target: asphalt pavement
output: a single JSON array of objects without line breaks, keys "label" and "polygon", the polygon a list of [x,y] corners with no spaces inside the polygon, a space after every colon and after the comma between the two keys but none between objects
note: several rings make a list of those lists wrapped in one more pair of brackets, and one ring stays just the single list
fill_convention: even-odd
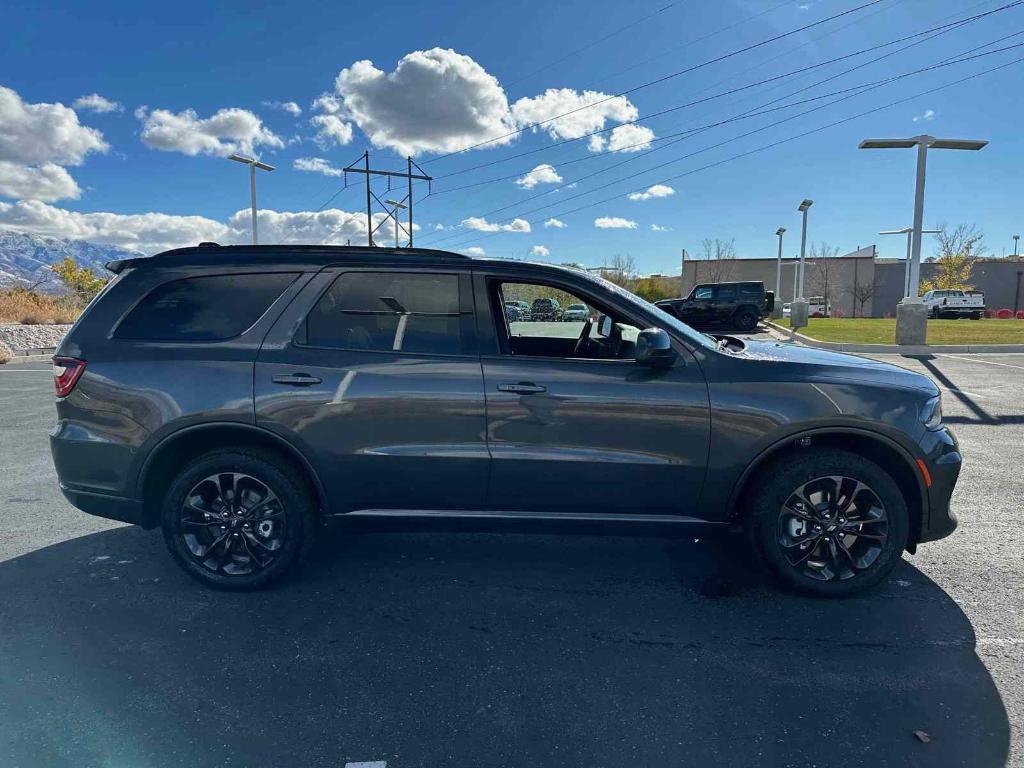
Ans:
[{"label": "asphalt pavement", "polygon": [[328,528],[312,562],[298,577],[272,591],[233,595],[204,589],[175,568],[158,534],[91,518],[72,509],[59,494],[46,443],[54,419],[51,376],[43,364],[0,367],[0,766],[130,767],[200,766],[337,767],[367,762],[375,768],[527,766],[1024,766],[1024,355],[937,356],[883,359],[930,374],[944,390],[946,415],[962,443],[965,465],[953,502],[962,524],[952,538],[920,547],[876,591],[844,601],[806,599],[780,590],[749,565],[743,545],[731,536],[671,538],[615,530],[583,535],[520,526],[509,532],[357,528],[338,520]]}]

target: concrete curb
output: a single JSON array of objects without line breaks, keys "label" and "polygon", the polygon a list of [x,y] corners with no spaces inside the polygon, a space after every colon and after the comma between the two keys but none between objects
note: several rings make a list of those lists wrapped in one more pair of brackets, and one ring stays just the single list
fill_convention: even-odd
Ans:
[{"label": "concrete curb", "polygon": [[781,334],[788,339],[812,347],[842,352],[876,354],[926,355],[936,353],[988,354],[995,353],[1024,353],[1024,344],[984,344],[962,345],[922,345],[868,344],[828,342],[815,339],[764,319],[763,323]]},{"label": "concrete curb", "polygon": [[37,348],[33,349],[19,350],[14,351],[12,357],[6,364],[22,363],[27,362],[49,362],[52,358],[55,348],[46,349],[44,348]]}]

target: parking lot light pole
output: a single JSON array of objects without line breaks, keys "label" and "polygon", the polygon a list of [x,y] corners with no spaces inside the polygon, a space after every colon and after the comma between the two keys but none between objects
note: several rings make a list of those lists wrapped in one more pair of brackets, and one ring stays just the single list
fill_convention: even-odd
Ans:
[{"label": "parking lot light pole", "polygon": [[799,261],[797,268],[798,284],[797,295],[791,305],[790,325],[795,329],[807,326],[808,304],[804,296],[805,284],[805,267],[807,232],[808,210],[814,202],[809,199],[803,199],[797,210],[802,213],[802,222],[801,245]]},{"label": "parking lot light pole", "polygon": [[255,172],[257,168],[269,171],[273,171],[274,167],[267,164],[263,163],[256,159],[236,154],[231,154],[228,159],[234,161],[249,165],[250,175],[251,209],[252,227],[252,245],[258,244],[256,191]]},{"label": "parking lot light pole", "polygon": [[[882,231],[878,234],[884,235],[907,234],[907,240],[904,281],[903,294],[904,297],[910,295],[910,272],[912,240],[913,227],[906,227],[899,230]],[[942,230],[922,230],[922,234],[936,234]]]},{"label": "parking lot light pole", "polygon": [[1019,255],[1018,248],[1020,236],[1019,234],[1013,235],[1014,245],[1014,257],[1017,257]]},{"label": "parking lot light pole", "polygon": [[389,205],[393,205],[393,210],[392,214],[394,218],[395,228],[395,248],[399,248],[399,222],[398,217],[399,211],[408,208],[408,206],[401,202],[389,199],[386,199],[384,202]]},{"label": "parking lot light pole", "polygon": [[776,277],[775,296],[775,300],[772,312],[772,317],[776,319],[782,317],[781,289],[783,236],[786,230],[782,227],[778,227],[776,234],[778,237],[778,251]]},{"label": "parking lot light pole", "polygon": [[927,153],[929,148],[938,149],[978,150],[987,145],[988,141],[951,139],[938,139],[927,134],[904,139],[872,139],[861,141],[860,149],[917,148],[917,164],[909,285],[908,293],[897,306],[896,344],[925,344],[927,336],[927,314],[925,306],[919,297],[921,240],[922,235]]}]

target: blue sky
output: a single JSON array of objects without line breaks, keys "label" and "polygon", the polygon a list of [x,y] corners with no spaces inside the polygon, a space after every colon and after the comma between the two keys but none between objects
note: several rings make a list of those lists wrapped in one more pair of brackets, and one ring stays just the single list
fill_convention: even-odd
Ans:
[{"label": "blue sky", "polygon": [[[910,224],[915,156],[909,151],[858,151],[857,143],[868,136],[940,135],[990,140],[981,153],[936,151],[930,156],[926,222],[977,222],[995,256],[1012,247],[1011,235],[1021,229],[1022,63],[739,159],[730,157],[1023,57],[1021,47],[899,80],[806,115],[797,114],[829,102],[823,99],[707,129],[670,146],[656,138],[731,118],[915,41],[909,41],[652,119],[653,113],[999,7],[1010,1],[885,0],[826,24],[531,129],[532,122],[595,101],[858,6],[867,0],[794,0],[607,2],[600,0],[504,3],[460,2],[330,5],[171,3],[5,4],[6,39],[0,56],[0,187],[0,227],[97,240],[149,251],[203,237],[245,241],[248,191],[245,168],[222,159],[232,149],[251,149],[278,169],[259,178],[260,224],[268,239],[364,241],[363,190],[357,177],[320,212],[316,210],[341,187],[341,178],[305,169],[339,169],[370,148],[373,166],[398,169],[407,150],[436,179],[431,197],[416,201],[417,245],[484,249],[489,256],[530,256],[596,265],[618,254],[631,254],[641,272],[677,272],[680,248],[699,254],[703,238],[734,239],[740,256],[774,256],[776,227],[787,227],[787,255],[798,248],[799,200],[813,197],[809,238],[849,250],[876,242],[883,255],[901,255],[903,238],[881,238],[876,232]],[[991,42],[975,54],[1024,42],[1024,5],[1004,10],[788,98],[793,102],[916,70]],[[452,188],[527,172],[546,163],[532,189],[507,178],[456,192]],[[586,138],[552,146],[596,127],[607,129],[601,153]],[[526,127],[515,136],[445,157],[449,151]],[[669,178],[670,195],[627,198]],[[465,169],[531,150],[542,151],[475,171]],[[91,93],[118,105],[78,101]],[[579,178],[624,161],[624,165],[587,179]],[[302,111],[296,115],[279,106],[290,101]],[[497,224],[517,231],[482,232]],[[565,226],[543,226],[553,216]]]}]

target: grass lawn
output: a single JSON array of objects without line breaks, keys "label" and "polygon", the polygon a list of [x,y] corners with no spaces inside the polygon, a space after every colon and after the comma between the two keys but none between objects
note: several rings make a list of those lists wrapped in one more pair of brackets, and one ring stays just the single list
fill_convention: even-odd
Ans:
[{"label": "grass lawn", "polygon": [[[1024,320],[983,319],[975,321],[971,320],[928,319],[927,340],[929,344],[1024,344]],[[832,342],[892,344],[895,340],[895,318],[809,318],[809,325],[799,331],[815,339]],[[790,318],[782,318],[776,322],[788,328],[790,324]]]}]

